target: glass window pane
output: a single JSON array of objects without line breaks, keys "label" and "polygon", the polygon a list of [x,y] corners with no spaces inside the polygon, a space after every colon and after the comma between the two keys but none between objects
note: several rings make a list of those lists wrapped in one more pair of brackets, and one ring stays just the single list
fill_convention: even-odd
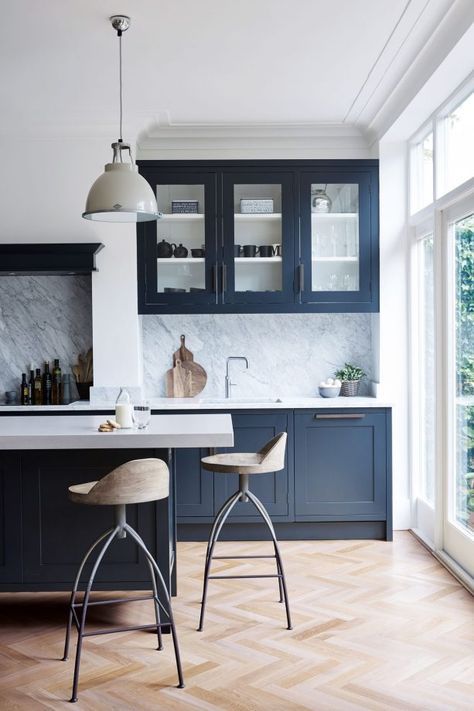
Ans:
[{"label": "glass window pane", "polygon": [[435,322],[434,299],[434,252],[433,235],[429,234],[418,243],[419,257],[419,273],[420,293],[419,316],[419,372],[418,376],[420,400],[419,405],[420,421],[420,434],[421,498],[430,503],[434,503],[435,469],[435,426],[436,422],[435,383]]},{"label": "glass window pane", "polygon": [[344,184],[311,184],[312,262],[312,291],[359,291],[359,185],[346,183]]},{"label": "glass window pane", "polygon": [[455,519],[463,528],[474,533],[474,214],[455,223],[455,261],[456,357],[456,376],[457,390],[455,444],[456,451],[455,506]]},{"label": "glass window pane", "polygon": [[234,189],[234,248],[235,292],[273,292],[282,290],[282,186],[278,184],[235,184]]},{"label": "glass window pane", "polygon": [[157,291],[169,293],[206,292],[205,262],[205,186],[197,185],[158,185],[156,189],[158,208],[163,214],[163,218],[157,221]]},{"label": "glass window pane", "polygon": [[411,213],[414,213],[433,202],[433,134],[431,131],[423,140],[413,145],[411,150],[410,173],[411,197]]},{"label": "glass window pane", "polygon": [[469,179],[473,177],[474,155],[474,91],[469,97],[443,118],[440,133],[444,138],[444,142],[440,146],[440,190],[440,194],[444,194]]}]

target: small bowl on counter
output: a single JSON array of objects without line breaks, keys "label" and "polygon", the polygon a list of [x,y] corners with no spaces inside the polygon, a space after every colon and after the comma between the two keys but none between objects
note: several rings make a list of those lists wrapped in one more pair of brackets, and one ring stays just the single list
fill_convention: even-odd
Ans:
[{"label": "small bowl on counter", "polygon": [[341,388],[341,386],[319,386],[319,395],[324,398],[334,398],[339,396]]}]

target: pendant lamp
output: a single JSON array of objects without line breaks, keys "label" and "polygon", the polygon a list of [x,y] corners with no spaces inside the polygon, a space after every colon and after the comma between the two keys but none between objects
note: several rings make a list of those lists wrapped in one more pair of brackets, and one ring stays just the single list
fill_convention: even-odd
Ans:
[{"label": "pendant lamp", "polygon": [[[156,198],[150,185],[139,173],[132,156],[130,144],[123,142],[122,133],[123,104],[122,69],[122,33],[130,27],[130,17],[123,15],[115,15],[109,18],[113,28],[116,30],[119,42],[119,80],[120,102],[120,137],[117,142],[112,143],[113,155],[113,162],[105,165],[105,172],[93,183],[87,198],[83,217],[91,220],[111,222],[138,222],[155,220],[162,217],[157,208]],[[124,155],[128,151],[129,161],[124,161]]]}]

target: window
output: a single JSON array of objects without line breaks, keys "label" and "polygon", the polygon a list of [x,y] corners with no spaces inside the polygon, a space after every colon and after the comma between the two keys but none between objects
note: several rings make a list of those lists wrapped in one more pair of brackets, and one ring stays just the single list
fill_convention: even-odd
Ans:
[{"label": "window", "polygon": [[474,91],[460,103],[438,119],[439,145],[439,164],[437,192],[439,196],[444,194],[473,177],[474,163]]},{"label": "window", "polygon": [[411,179],[411,189],[410,212],[413,214],[433,202],[433,131],[431,131],[420,140],[412,144],[411,149],[410,163]]}]

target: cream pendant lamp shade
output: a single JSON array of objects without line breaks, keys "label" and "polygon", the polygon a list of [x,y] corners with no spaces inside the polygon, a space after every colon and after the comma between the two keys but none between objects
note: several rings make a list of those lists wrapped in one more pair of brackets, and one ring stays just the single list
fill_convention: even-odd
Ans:
[{"label": "cream pendant lamp shade", "polygon": [[[91,220],[113,222],[137,222],[155,220],[162,217],[157,208],[156,199],[152,189],[148,182],[140,175],[131,155],[130,145],[123,142],[122,135],[122,33],[130,27],[130,18],[123,15],[117,15],[110,18],[113,27],[117,32],[119,40],[120,113],[120,139],[112,144],[113,154],[113,162],[105,165],[105,171],[93,184],[89,192],[82,217]],[[129,154],[129,162],[123,161],[123,154],[127,150]]]},{"label": "cream pendant lamp shade", "polygon": [[122,150],[130,149],[127,144],[118,142],[111,145],[114,151],[114,162],[105,165],[105,171],[93,184],[89,192],[83,217],[92,220],[114,222],[137,222],[155,220],[162,215],[157,211],[157,203],[152,189],[148,182],[138,173],[137,168],[133,162],[122,162]]}]

